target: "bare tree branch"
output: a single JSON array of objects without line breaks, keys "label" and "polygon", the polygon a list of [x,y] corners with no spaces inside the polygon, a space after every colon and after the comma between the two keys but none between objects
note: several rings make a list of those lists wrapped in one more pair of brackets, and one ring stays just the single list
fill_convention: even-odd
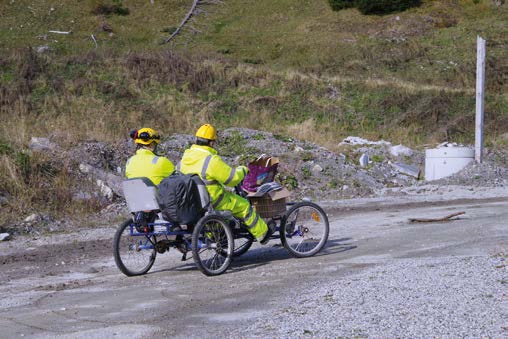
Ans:
[{"label": "bare tree branch", "polygon": [[60,34],[69,35],[67,34],[72,34],[72,31],[64,31],[52,30],[47,31],[50,33]]},{"label": "bare tree branch", "polygon": [[169,37],[165,39],[164,43],[168,43],[171,40],[179,33],[182,28],[187,22],[196,10],[196,7],[200,1],[201,0],[194,0],[191,8],[184,18],[180,24],[176,29]]},{"label": "bare tree branch", "polygon": [[410,218],[409,221],[412,222],[430,222],[449,221],[451,218],[461,215],[466,213],[463,211],[461,212],[457,212],[441,218]]},{"label": "bare tree branch", "polygon": [[93,41],[95,44],[95,48],[98,48],[98,44],[96,38],[94,34],[91,34],[91,37]]}]

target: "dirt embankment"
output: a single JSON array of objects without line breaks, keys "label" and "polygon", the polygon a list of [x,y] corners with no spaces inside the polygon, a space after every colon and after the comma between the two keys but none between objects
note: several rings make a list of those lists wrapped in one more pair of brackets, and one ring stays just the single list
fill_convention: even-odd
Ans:
[{"label": "dirt embankment", "polygon": [[[506,150],[485,150],[484,162],[480,164],[472,163],[461,171],[449,177],[430,182],[424,181],[425,149],[410,149],[402,145],[394,145],[385,141],[371,141],[351,136],[339,144],[336,152],[314,144],[261,131],[237,128],[231,128],[223,131],[218,147],[219,153],[228,164],[235,165],[245,164],[262,154],[279,157],[280,162],[277,180],[291,191],[293,200],[308,197],[319,201],[364,198],[381,198],[386,196],[437,195],[448,190],[451,185],[473,193],[508,186],[508,159]],[[100,213],[89,216],[84,220],[77,220],[72,216],[64,220],[37,211],[21,216],[17,222],[0,226],[0,233],[21,234],[59,233],[72,229],[79,229],[84,222],[91,226],[117,223],[126,213],[121,187],[125,162],[134,153],[134,146],[130,138],[114,143],[88,142],[78,144],[69,149],[65,149],[48,139],[34,138],[30,146],[33,152],[51,153],[55,162],[71,162],[71,173],[74,193],[72,199],[85,201],[89,199],[99,200],[102,206]],[[190,135],[174,134],[163,140],[158,150],[159,154],[166,156],[177,164],[184,150],[191,145],[194,137]]]}]

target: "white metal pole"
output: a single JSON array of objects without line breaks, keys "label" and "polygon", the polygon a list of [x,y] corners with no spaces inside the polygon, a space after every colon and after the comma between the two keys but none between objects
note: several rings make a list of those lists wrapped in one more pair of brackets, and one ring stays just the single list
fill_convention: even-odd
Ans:
[{"label": "white metal pole", "polygon": [[477,40],[477,60],[476,83],[476,113],[475,136],[475,158],[476,162],[480,163],[482,162],[483,144],[483,136],[484,114],[484,98],[485,76],[485,65],[486,45],[486,41],[478,35]]}]

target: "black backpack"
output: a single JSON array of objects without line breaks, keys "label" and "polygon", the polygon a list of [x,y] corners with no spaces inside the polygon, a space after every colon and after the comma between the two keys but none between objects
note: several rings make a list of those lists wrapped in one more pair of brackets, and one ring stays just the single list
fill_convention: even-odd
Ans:
[{"label": "black backpack", "polygon": [[161,181],[159,185],[159,200],[162,214],[165,220],[175,223],[187,225],[194,225],[204,214],[208,208],[207,197],[202,197],[203,194],[207,194],[205,186],[197,174],[190,175],[186,175],[176,171]]}]

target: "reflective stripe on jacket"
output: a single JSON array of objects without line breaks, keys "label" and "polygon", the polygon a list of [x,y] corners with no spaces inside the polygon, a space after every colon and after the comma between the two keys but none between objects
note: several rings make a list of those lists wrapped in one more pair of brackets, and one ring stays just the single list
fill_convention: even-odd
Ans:
[{"label": "reflective stripe on jacket", "polygon": [[142,148],[137,150],[135,155],[129,158],[126,164],[126,178],[146,177],[150,179],[156,186],[166,177],[173,173],[174,169],[173,163],[165,157],[155,155],[152,151]]},{"label": "reflective stripe on jacket", "polygon": [[207,189],[210,195],[213,204],[218,205],[223,194],[224,190],[224,186],[234,187],[243,180],[245,173],[242,168],[233,168],[226,164],[217,153],[217,151],[211,147],[198,145],[193,145],[184,152],[180,165],[180,171],[185,174],[198,174],[207,186]]}]

